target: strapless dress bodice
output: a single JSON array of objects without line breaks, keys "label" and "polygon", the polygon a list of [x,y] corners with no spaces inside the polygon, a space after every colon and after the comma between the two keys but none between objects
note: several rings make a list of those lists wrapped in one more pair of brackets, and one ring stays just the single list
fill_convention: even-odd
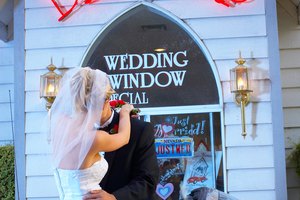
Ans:
[{"label": "strapless dress bodice", "polygon": [[106,173],[108,168],[108,164],[106,160],[102,157],[99,161],[95,162],[91,167],[85,169],[79,170],[54,169],[54,176],[61,200],[82,200],[82,197],[90,191],[93,190],[97,190],[101,189],[99,184],[102,179]]}]

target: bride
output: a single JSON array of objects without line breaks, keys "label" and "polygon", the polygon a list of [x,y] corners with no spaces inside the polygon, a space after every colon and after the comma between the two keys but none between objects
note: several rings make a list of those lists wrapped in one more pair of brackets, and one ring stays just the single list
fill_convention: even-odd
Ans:
[{"label": "bride", "polygon": [[103,72],[99,70],[94,70],[87,67],[83,68],[78,68],[70,70],[66,73],[61,81],[61,85],[60,90],[51,109],[50,120],[50,141],[51,141],[54,171],[54,175],[61,200],[80,200],[84,195],[93,190],[101,190],[99,183],[107,171],[108,165],[105,159],[98,153],[113,151],[125,145],[129,142],[130,134],[130,112],[134,107],[129,104],[124,105],[120,111],[120,120],[117,134],[111,134],[97,129],[95,124],[101,125],[108,120],[110,109],[109,101],[110,97],[114,92],[110,85],[107,75]]}]

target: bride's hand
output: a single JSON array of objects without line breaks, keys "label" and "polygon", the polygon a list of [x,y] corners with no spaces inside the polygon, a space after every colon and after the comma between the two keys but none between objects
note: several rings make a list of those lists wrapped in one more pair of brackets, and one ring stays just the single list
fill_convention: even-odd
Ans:
[{"label": "bride's hand", "polygon": [[120,114],[130,114],[130,112],[134,109],[133,105],[127,103],[121,107]]},{"label": "bride's hand", "polygon": [[101,190],[94,190],[92,191],[91,191],[87,194],[84,196],[83,200],[93,200],[91,199],[98,200],[116,200],[115,196],[106,192],[107,191]]}]

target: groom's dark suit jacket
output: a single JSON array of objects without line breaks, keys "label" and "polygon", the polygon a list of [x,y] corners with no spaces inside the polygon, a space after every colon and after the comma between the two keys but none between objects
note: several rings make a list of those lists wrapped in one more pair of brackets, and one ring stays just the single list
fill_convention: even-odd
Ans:
[{"label": "groom's dark suit jacket", "polygon": [[[108,171],[103,180],[101,181],[100,186],[106,191],[113,194],[118,200],[154,200],[153,196],[155,192],[159,174],[158,166],[154,143],[154,130],[151,124],[131,117],[131,134],[129,143],[116,151],[105,153],[105,158],[109,164]],[[109,132],[114,126],[114,125],[119,123],[119,114],[115,112],[112,122],[105,130]]]}]

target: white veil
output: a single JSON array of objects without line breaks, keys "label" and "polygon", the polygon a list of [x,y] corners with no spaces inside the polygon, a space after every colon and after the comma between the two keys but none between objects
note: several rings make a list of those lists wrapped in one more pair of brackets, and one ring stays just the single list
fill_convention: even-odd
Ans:
[{"label": "white veil", "polygon": [[72,69],[65,73],[61,81],[59,92],[52,106],[50,116],[49,138],[52,147],[53,161],[53,167],[65,169],[79,169],[87,154],[93,142],[97,130],[93,127],[95,123],[100,123],[100,119],[106,95],[106,91],[109,81],[106,73],[99,70],[94,70],[86,67]]}]

